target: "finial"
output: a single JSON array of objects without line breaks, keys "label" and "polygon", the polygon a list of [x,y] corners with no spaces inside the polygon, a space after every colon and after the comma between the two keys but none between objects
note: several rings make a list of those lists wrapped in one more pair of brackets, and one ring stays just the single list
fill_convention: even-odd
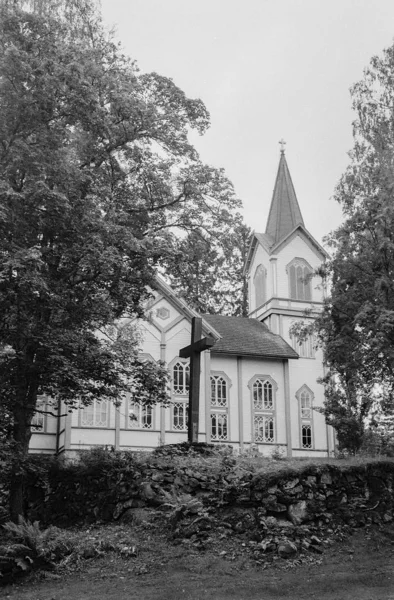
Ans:
[{"label": "finial", "polygon": [[279,142],[279,143],[281,146],[281,152],[283,155],[285,151],[285,147],[286,143],[284,139],[282,138]]}]

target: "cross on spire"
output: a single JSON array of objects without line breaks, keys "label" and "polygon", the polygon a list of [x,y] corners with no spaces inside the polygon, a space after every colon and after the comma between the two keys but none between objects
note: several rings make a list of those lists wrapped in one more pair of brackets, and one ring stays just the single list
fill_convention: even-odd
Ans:
[{"label": "cross on spire", "polygon": [[279,143],[281,147],[281,153],[284,154],[285,150],[286,141],[282,138],[279,142]]}]

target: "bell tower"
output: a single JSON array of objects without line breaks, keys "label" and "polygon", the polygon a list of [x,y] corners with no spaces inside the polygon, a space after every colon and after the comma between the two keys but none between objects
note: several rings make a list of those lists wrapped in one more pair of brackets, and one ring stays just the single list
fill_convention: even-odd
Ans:
[{"label": "bell tower", "polygon": [[323,287],[320,278],[316,276],[315,271],[327,257],[327,253],[306,229],[286,159],[284,146],[285,142],[280,140],[281,146],[279,164],[269,211],[265,232],[253,234],[246,267],[248,273],[249,291],[249,316],[265,322],[274,333],[278,333],[286,338],[285,322],[297,318],[303,318],[307,310],[312,316],[320,311],[323,301]]}]

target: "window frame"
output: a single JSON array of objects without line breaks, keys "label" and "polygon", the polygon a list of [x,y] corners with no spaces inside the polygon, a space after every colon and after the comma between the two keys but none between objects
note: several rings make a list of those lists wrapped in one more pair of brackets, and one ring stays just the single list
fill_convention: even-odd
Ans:
[{"label": "window frame", "polygon": [[[209,423],[209,429],[210,441],[218,443],[227,443],[231,441],[230,418],[230,396],[231,380],[225,372],[213,370],[215,371],[210,371],[209,378]],[[226,404],[222,405],[212,404],[212,379],[222,379],[226,387]],[[220,438],[212,435],[214,419],[216,417],[216,428],[218,428],[218,423],[219,417],[225,417],[226,427],[226,438]],[[218,388],[216,384],[215,388],[217,393]]]},{"label": "window frame", "polygon": [[[263,305],[267,300],[267,270],[261,262],[256,268],[253,279],[254,292],[255,308],[257,309]],[[262,295],[262,299],[263,300],[259,301],[257,292],[257,288],[256,279],[261,276]]]},{"label": "window frame", "polygon": [[[289,299],[292,300],[304,302],[313,302],[312,288],[313,268],[305,259],[298,257],[294,257],[286,266],[286,271],[288,278],[288,285]],[[301,266],[303,270],[308,269],[310,277],[306,280],[307,276],[304,272],[303,276],[301,280],[298,278],[297,271]],[[291,270],[293,267],[295,270],[294,278],[295,296],[292,292],[292,279]],[[302,281],[302,295],[300,293],[298,281]],[[299,296],[303,295],[303,297]]]},{"label": "window frame", "polygon": [[[188,399],[178,398],[172,399],[171,406],[171,417],[170,428],[172,432],[187,433],[188,429]],[[184,410],[184,427],[182,428],[175,426],[175,409],[174,411],[176,405],[183,406]]]},{"label": "window frame", "polygon": [[[177,398],[188,398],[189,394],[190,382],[190,359],[184,359],[177,356],[169,365],[170,374],[171,380],[171,396]],[[175,391],[174,380],[175,382],[174,373],[174,369],[178,364],[182,365],[183,369],[183,374],[184,382],[182,388],[182,392]],[[189,384],[187,381],[189,378]]]},{"label": "window frame", "polygon": [[[313,406],[315,397],[313,392],[308,385],[304,384],[295,394],[298,404],[299,435],[299,446],[301,450],[315,450],[315,443],[314,434],[315,430],[314,423],[314,413]],[[303,410],[302,403],[303,398],[302,398],[304,394],[308,394],[310,403],[309,410],[310,412],[309,417],[303,416],[302,411]],[[303,427],[307,427],[305,426],[309,426],[311,431],[310,435],[311,441],[311,446],[303,446]]]},{"label": "window frame", "polygon": [[[79,417],[79,427],[83,428],[96,429],[108,429],[110,420],[110,404],[108,399],[99,400],[95,399],[90,405],[84,406],[81,402],[80,406]],[[104,425],[100,424],[96,424],[96,412],[95,407],[99,404],[103,403],[104,401],[107,407],[106,412],[106,424]],[[93,406],[93,424],[84,423],[83,414],[85,409],[91,408]]]},{"label": "window frame", "polygon": [[[47,416],[48,416],[45,412],[43,413],[37,411],[41,410],[46,411],[48,410],[48,397],[44,394],[40,395],[37,395],[36,409],[35,409],[30,425],[30,429],[32,433],[47,433]],[[33,424],[33,420],[37,417],[41,420],[42,418],[42,425],[40,426],[37,424]]]},{"label": "window frame", "polygon": [[[127,430],[151,431],[154,430],[155,420],[155,405],[151,404],[140,403],[132,399],[131,395],[127,398],[126,407],[126,421],[125,425]],[[141,426],[142,420],[142,411],[146,408],[150,408],[151,427],[147,427]],[[138,418],[135,420],[130,418],[131,412],[131,404],[137,405],[139,407]]]},{"label": "window frame", "polygon": [[[278,444],[277,427],[277,395],[278,387],[277,383],[270,375],[264,374],[257,374],[252,377],[248,383],[248,388],[250,389],[251,405],[251,431],[252,443],[272,446]],[[263,404],[261,409],[255,409],[254,389],[257,382],[262,384],[263,391],[267,383],[271,384],[272,396],[272,407],[268,408],[264,406],[264,392],[263,395]],[[273,439],[269,441],[265,439],[261,440],[256,440],[255,418],[263,419],[263,426],[265,430],[267,420],[272,420],[273,424]]]}]

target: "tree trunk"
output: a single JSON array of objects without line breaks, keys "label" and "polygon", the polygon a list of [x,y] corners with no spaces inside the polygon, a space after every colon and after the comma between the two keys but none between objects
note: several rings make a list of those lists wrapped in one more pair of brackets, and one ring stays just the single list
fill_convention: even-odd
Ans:
[{"label": "tree trunk", "polygon": [[17,523],[20,516],[24,516],[25,510],[25,493],[25,463],[28,456],[28,452],[31,433],[30,429],[31,415],[27,415],[23,409],[17,407],[14,411],[14,440],[17,444],[17,448],[12,459],[10,488],[9,503],[9,507],[11,520]]}]

